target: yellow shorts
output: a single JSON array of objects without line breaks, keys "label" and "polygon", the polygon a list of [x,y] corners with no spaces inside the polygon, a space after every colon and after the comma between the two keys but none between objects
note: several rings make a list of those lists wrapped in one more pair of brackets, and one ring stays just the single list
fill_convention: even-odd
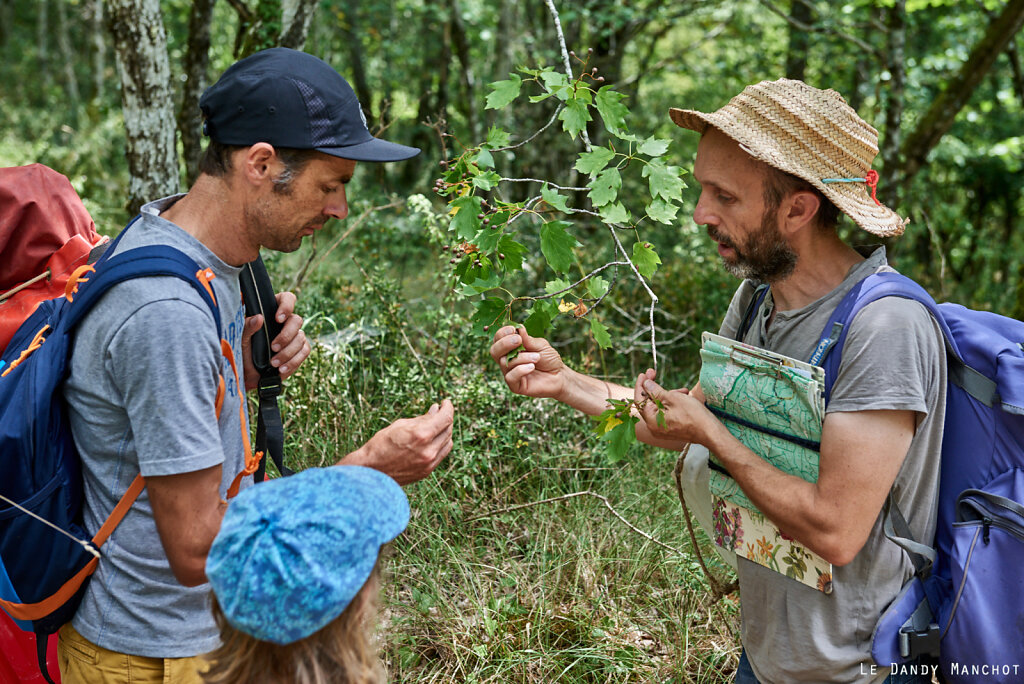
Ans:
[{"label": "yellow shorts", "polygon": [[176,658],[163,659],[124,654],[108,650],[92,643],[81,635],[68,623],[59,630],[58,651],[58,661],[62,684],[202,684],[203,680],[200,674],[208,669],[208,665],[202,657]]}]

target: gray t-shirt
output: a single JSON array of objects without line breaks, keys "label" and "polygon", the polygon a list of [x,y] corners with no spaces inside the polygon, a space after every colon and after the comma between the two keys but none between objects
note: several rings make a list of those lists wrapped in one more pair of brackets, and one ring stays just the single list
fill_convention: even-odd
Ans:
[{"label": "gray t-shirt", "polygon": [[[64,393],[69,409],[71,430],[82,457],[85,486],[85,529],[94,534],[140,470],[144,477],[187,473],[223,464],[221,496],[244,465],[240,393],[230,366],[222,351],[210,309],[188,283],[173,277],[142,277],[116,285],[102,297],[78,328]],[[208,606],[209,585],[185,588],[173,576],[156,528],[147,491],[143,493],[101,549],[102,558],[72,623],[90,641],[110,650],[149,657],[188,657],[213,650],[220,640]],[[212,285],[220,312],[224,336],[233,348],[238,372],[242,373],[241,334],[245,321],[238,279],[240,269],[224,263],[198,240],[157,214],[178,199],[172,196],[146,205],[117,247],[117,253],[144,245],[163,244],[176,248],[215,273]],[[219,419],[214,408],[220,375],[226,386]],[[252,477],[245,477],[243,487],[251,484]]]},{"label": "gray t-shirt", "polygon": [[[763,684],[802,682],[877,682],[889,675],[888,667],[872,668],[871,636],[879,616],[914,572],[906,553],[883,535],[881,512],[863,549],[844,567],[833,566],[834,591],[830,596],[741,558],[738,563],[743,643],[756,676]],[[896,503],[907,518],[915,539],[931,540],[936,526],[939,466],[946,395],[945,347],[939,327],[921,303],[889,296],[866,306],[851,322],[827,413],[878,409],[907,410],[921,413],[917,430],[892,488]],[[829,317],[846,293],[872,271],[890,270],[882,247],[853,267],[836,290],[798,310],[777,311],[768,331],[764,330],[774,305],[770,293],[743,341],[796,358],[809,358]],[[756,285],[746,280],[736,292],[719,332],[734,338]]]}]

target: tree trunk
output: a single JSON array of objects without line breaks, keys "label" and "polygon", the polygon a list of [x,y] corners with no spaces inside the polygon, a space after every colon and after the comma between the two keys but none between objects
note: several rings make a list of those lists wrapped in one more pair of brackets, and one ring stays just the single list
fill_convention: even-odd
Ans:
[{"label": "tree trunk", "polygon": [[806,71],[810,32],[797,25],[810,26],[813,22],[811,8],[802,0],[792,0],[790,15],[791,20],[788,27],[788,45],[785,72],[787,78],[804,80]]},{"label": "tree trunk", "polygon": [[[906,67],[905,62],[906,26],[906,13],[905,0],[895,0],[894,5],[888,11],[888,36],[887,69],[891,77],[887,89],[886,116],[883,142],[881,152],[883,168],[889,177],[899,166],[899,157],[901,133],[900,129],[905,100]],[[895,203],[897,185],[891,182],[884,185],[881,191],[883,202],[887,204]]]},{"label": "tree trunk", "polygon": [[80,91],[74,67],[77,60],[69,36],[67,24],[66,0],[56,0],[56,10],[57,28],[56,35],[58,47],[63,65],[63,77],[65,90],[67,98],[67,110],[69,114],[69,122],[73,129],[78,127],[78,114],[80,102]]},{"label": "tree trunk", "polygon": [[999,54],[1004,50],[1024,23],[1024,0],[1009,0],[997,18],[990,24],[983,37],[974,48],[957,75],[950,80],[943,91],[937,95],[928,111],[924,114],[915,130],[904,141],[901,151],[905,159],[902,178],[904,183],[916,174],[924,163],[928,154],[951,127],[957,114],[968,100],[977,86],[988,72]]},{"label": "tree trunk", "polygon": [[44,90],[50,85],[50,69],[49,36],[50,32],[48,19],[49,11],[49,0],[37,0],[37,33],[36,38],[39,81]]},{"label": "tree trunk", "polygon": [[282,0],[282,32],[280,38],[280,45],[291,49],[302,50],[308,37],[311,21],[319,4],[319,0]]},{"label": "tree trunk", "polygon": [[106,48],[104,32],[104,17],[103,0],[89,0],[88,14],[90,29],[90,41],[92,45],[93,78],[91,99],[93,103],[99,103],[102,99],[105,82],[105,56]]},{"label": "tree trunk", "polygon": [[469,133],[469,139],[475,141],[481,138],[477,114],[476,81],[473,68],[473,62],[470,52],[470,47],[464,24],[462,20],[460,8],[457,0],[450,0],[450,19],[452,43],[462,65],[461,74],[464,91],[462,99],[466,106],[463,113],[466,117]]},{"label": "tree trunk", "polygon": [[13,14],[12,7],[12,0],[0,0],[0,49],[4,50],[4,54],[6,57],[6,46],[8,41]]},{"label": "tree trunk", "polygon": [[114,41],[116,61],[120,75],[130,180],[127,208],[133,215],[147,201],[177,192],[179,188],[178,168],[175,145],[174,95],[171,86],[171,75],[167,50],[167,40],[160,11],[159,0],[107,0],[108,25]]},{"label": "tree trunk", "polygon": [[202,149],[202,117],[198,104],[201,94],[208,84],[207,74],[210,60],[209,53],[211,38],[211,25],[212,13],[215,0],[194,0],[189,17],[188,40],[184,66],[184,81],[180,106],[177,116],[177,125],[182,143],[187,182],[190,187],[198,176],[198,167]]},{"label": "tree trunk", "polygon": [[364,51],[360,37],[361,33],[359,29],[359,0],[348,0],[345,7],[345,16],[348,26],[342,29],[346,44],[349,69],[355,91],[361,107],[368,122],[374,122],[372,93],[369,88],[362,56]]}]

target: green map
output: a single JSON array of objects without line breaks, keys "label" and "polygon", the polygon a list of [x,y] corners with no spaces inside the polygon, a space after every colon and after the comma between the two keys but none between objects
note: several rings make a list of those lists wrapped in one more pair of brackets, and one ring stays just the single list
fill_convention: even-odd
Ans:
[{"label": "green map", "polygon": [[[708,407],[742,444],[783,472],[813,483],[817,481],[821,433],[824,416],[824,371],[819,367],[704,332],[700,383]],[[831,565],[780,530],[754,506],[712,453],[710,458],[709,485],[712,503],[713,538],[719,546],[828,594],[833,591]]]}]

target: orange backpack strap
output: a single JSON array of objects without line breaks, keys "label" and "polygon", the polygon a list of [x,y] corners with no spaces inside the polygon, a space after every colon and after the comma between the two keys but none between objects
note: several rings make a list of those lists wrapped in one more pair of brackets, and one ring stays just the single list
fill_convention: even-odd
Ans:
[{"label": "orange backpack strap", "polygon": [[[98,567],[98,556],[91,560],[54,593],[41,601],[31,604],[17,603],[0,600],[0,606],[17,620],[37,620],[43,618],[68,601],[79,589],[83,583]],[[145,485],[144,479],[141,474],[136,477],[92,540],[93,546],[98,549],[107,539],[135,502]]]}]

